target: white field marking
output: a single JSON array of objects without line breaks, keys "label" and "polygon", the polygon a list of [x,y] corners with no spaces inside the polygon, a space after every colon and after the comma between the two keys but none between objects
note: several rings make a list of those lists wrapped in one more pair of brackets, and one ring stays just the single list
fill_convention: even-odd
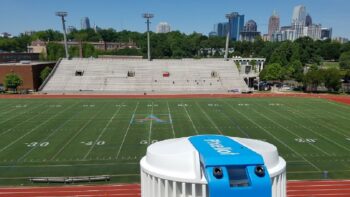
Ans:
[{"label": "white field marking", "polygon": [[63,110],[62,110],[54,115],[52,116],[48,119],[42,122],[35,127],[30,130],[26,133],[20,137],[13,141],[9,144],[3,148],[1,150],[0,148],[0,153],[2,152],[14,144],[21,140],[25,137],[33,132],[38,128],[50,121],[55,117],[64,112],[73,107],[75,105],[71,105],[71,106]]},{"label": "white field marking", "polygon": [[93,146],[95,143],[97,146],[101,146],[106,144],[106,142],[102,140],[103,141],[94,141],[96,142],[92,141],[88,141],[86,142],[82,141],[81,144],[84,144],[86,146]]},{"label": "white field marking", "polygon": [[350,138],[346,138],[346,140],[350,141]]},{"label": "white field marking", "polygon": [[[299,125],[311,131],[315,134],[320,136],[326,140],[344,149],[348,151],[350,151],[350,149],[340,144],[335,141],[330,139],[330,138],[325,137],[319,133],[318,132],[314,132],[312,128],[310,128],[310,129],[302,125]],[[299,114],[302,114],[297,112],[299,111],[294,111],[295,113],[293,114],[295,114],[302,118],[306,118],[310,121],[317,125],[319,124],[317,123],[311,119],[307,118],[307,116],[303,116]],[[329,126],[328,129],[330,129],[337,133],[346,137],[347,137],[347,136],[341,133],[339,133],[331,128]],[[324,125],[322,124],[319,125],[323,127],[323,128],[327,128],[326,126],[322,126]],[[293,110],[291,110],[285,109],[288,111],[293,113]],[[325,123],[324,121],[323,123]]]},{"label": "white field marking", "polygon": [[208,104],[208,107],[219,107],[219,104]]},{"label": "white field marking", "polygon": [[238,104],[238,106],[250,106],[250,104],[245,104],[242,103]]},{"label": "white field marking", "polygon": [[174,127],[173,123],[170,109],[168,101],[167,102],[167,106],[169,114],[169,120],[171,124],[172,131],[174,139],[175,138],[176,138]]},{"label": "white field marking", "polygon": [[19,104],[14,107],[16,108],[27,108],[28,106],[29,105],[23,104],[24,105]]},{"label": "white field marking", "polygon": [[[149,144],[148,140],[141,140],[140,143],[141,145],[145,145]],[[152,139],[151,144],[158,142],[158,140],[153,140]]]},{"label": "white field marking", "polygon": [[98,113],[94,113],[96,114],[94,115],[86,122],[85,123],[78,131],[79,132],[76,132],[74,136],[69,139],[62,147],[58,152],[56,152],[54,156],[50,159],[51,161],[55,159],[71,142],[91,123],[91,121],[94,120],[97,116],[97,115],[101,113],[103,111],[104,107],[101,107],[101,108]]},{"label": "white field marking", "polygon": [[317,141],[317,139],[307,138],[295,138],[295,141],[301,143],[316,143]]},{"label": "white field marking", "polygon": [[118,107],[126,107],[128,105],[122,104],[118,104],[114,106]]},{"label": "white field marking", "polygon": [[11,110],[4,111],[0,113],[1,115],[2,116],[3,116],[12,112],[18,109],[14,108],[13,109],[9,109]]},{"label": "white field marking", "polygon": [[105,126],[102,130],[97,138],[95,143],[93,143],[93,144],[89,150],[88,151],[83,158],[84,161],[88,156],[90,153],[94,148],[98,141],[100,141],[100,139],[103,135],[116,116],[118,115],[121,109],[121,107],[118,108],[118,109],[109,120]]},{"label": "white field marking", "polygon": [[242,134],[249,138],[251,136],[247,135],[249,134],[247,133],[241,128],[237,122],[233,120],[234,119],[230,117],[225,113],[220,113],[224,115],[225,115],[225,116],[228,120],[234,124],[234,125],[233,127],[229,127],[229,128],[233,128],[234,127],[238,129]]},{"label": "white field marking", "polygon": [[[279,123],[263,114],[254,109],[251,110],[263,117],[276,125],[280,127],[292,135],[296,136],[298,138],[302,138],[302,137],[292,131]],[[314,143],[308,143],[316,149],[320,151],[328,156],[332,156],[330,154],[319,147],[313,144]]]},{"label": "white field marking", "polygon": [[269,103],[269,106],[283,106],[283,104],[277,103]]},{"label": "white field marking", "polygon": [[[302,139],[304,138],[300,136],[292,131],[286,127],[282,125],[270,118],[261,113],[254,109],[253,110],[261,116],[262,116],[266,119],[267,119],[272,122],[276,125],[282,128],[291,134],[295,136],[300,139]],[[304,142],[309,144],[318,150],[322,152],[328,156],[331,156],[330,153],[329,153],[325,151],[321,148],[317,146],[310,142],[306,141],[307,142]],[[260,105],[261,106],[266,109],[274,113],[279,115],[279,113],[272,110],[264,106]],[[286,119],[291,122],[293,120],[289,119],[285,118],[286,117],[282,115],[283,118]],[[314,133],[319,136],[321,135],[316,133]],[[323,137],[322,135],[321,137]]]},{"label": "white field marking", "polygon": [[229,106],[229,107],[235,111],[240,114],[249,121],[253,124],[257,126],[258,127],[277,141],[282,145],[283,145],[289,149],[305,161],[320,172],[322,170],[312,163],[306,159],[306,158],[296,151],[291,147],[272,134],[271,132],[267,130],[259,124],[252,120],[244,114],[234,108],[228,103],[225,101],[221,101],[225,103]]},{"label": "white field marking", "polygon": [[153,101],[152,104],[148,104],[147,107],[153,107],[151,108],[155,107],[158,107],[158,104],[153,104]]},{"label": "white field marking", "polygon": [[[65,120],[62,124],[51,132],[50,135],[49,135],[42,140],[42,141],[46,141],[52,136],[55,134],[62,128],[74,117],[78,114],[79,114],[77,110],[77,113],[76,113],[71,117],[70,118]],[[34,147],[28,151],[22,156],[18,159],[17,158],[17,162],[21,161],[24,158],[29,154],[37,148],[35,147]]]},{"label": "white field marking", "polygon": [[212,119],[212,118],[209,117],[205,111],[205,110],[202,109],[202,108],[198,103],[197,101],[196,104],[201,111],[206,117],[209,121],[219,133],[219,134],[223,135],[223,134],[216,124],[214,122]]},{"label": "white field marking", "polygon": [[188,112],[186,106],[187,108],[187,103],[185,107],[185,105],[182,105],[182,106],[186,113],[188,118],[189,118],[190,121],[194,130],[195,130],[195,132],[198,136],[199,133],[195,125],[194,124],[194,123],[191,118]]},{"label": "white field marking", "polygon": [[[149,136],[148,139],[150,145],[151,142],[152,132],[153,120],[152,118],[150,122],[149,132]],[[151,115],[152,114],[153,116],[154,108],[154,106],[153,108],[154,104],[152,101]]]},{"label": "white field marking", "polygon": [[[17,115],[4,120],[0,122],[0,124],[1,124],[15,118],[28,112],[31,110],[33,110],[42,106],[46,104],[47,102],[46,103],[39,105],[31,109],[29,109],[25,111],[24,111],[21,113]],[[26,120],[21,122],[20,124],[21,124],[29,120],[29,119]],[[34,117],[30,118],[30,119],[34,119],[32,118]],[[15,126],[15,127],[19,125],[19,124]]]},{"label": "white field marking", "polygon": [[23,143],[28,147],[46,147],[51,143],[47,142],[33,142],[29,143]]},{"label": "white field marking", "polygon": [[180,103],[182,104],[178,104],[178,107],[188,107],[188,104],[186,104]]},{"label": "white field marking", "polygon": [[335,105],[341,108],[343,108],[349,110],[350,110],[350,107],[349,109],[348,105],[341,104],[336,102],[326,102],[329,104]]},{"label": "white field marking", "polygon": [[135,115],[137,109],[139,105],[139,102],[137,102],[137,104],[134,110],[130,121],[126,131],[123,137],[122,143],[120,145],[117,153],[116,160],[118,159],[122,148],[125,142],[125,140],[132,124],[133,119]]}]

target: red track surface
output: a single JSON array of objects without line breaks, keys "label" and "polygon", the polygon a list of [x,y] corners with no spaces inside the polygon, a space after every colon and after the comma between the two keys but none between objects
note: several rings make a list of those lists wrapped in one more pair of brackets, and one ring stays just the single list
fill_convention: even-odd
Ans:
[{"label": "red track surface", "polygon": [[[0,196],[12,197],[19,196],[23,197],[34,196],[106,196],[129,197],[140,197],[140,185],[136,184],[130,185],[105,185],[83,186],[72,186],[50,187],[22,187],[4,188],[0,188]],[[350,180],[341,180],[333,181],[289,181],[287,186],[288,192],[287,191],[288,197],[325,197],[323,196],[332,197],[350,197]]]},{"label": "red track surface", "polygon": [[285,93],[281,94],[267,93],[263,94],[257,93],[259,94],[172,94],[150,95],[143,95],[139,94],[131,95],[116,95],[88,94],[41,94],[19,95],[0,95],[0,99],[7,99],[14,98],[18,99],[35,98],[51,98],[55,99],[60,98],[148,98],[152,99],[173,98],[248,98],[271,97],[292,97],[315,98],[322,98],[327,99],[338,102],[348,104],[350,105],[350,96],[344,96],[325,94],[317,94],[295,93]]}]

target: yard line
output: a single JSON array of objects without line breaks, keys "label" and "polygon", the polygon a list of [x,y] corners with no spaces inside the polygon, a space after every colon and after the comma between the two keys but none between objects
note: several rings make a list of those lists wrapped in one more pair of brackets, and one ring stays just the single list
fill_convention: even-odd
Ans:
[{"label": "yard line", "polygon": [[314,164],[307,160],[306,158],[296,151],[291,147],[272,134],[271,132],[267,130],[259,124],[253,121],[248,117],[244,114],[242,113],[238,110],[231,106],[232,105],[228,103],[225,101],[221,101],[227,104],[231,109],[232,109],[240,114],[244,117],[249,121],[264,131],[273,138],[277,141],[282,145],[283,145],[289,149],[305,161],[317,170],[321,172],[322,170],[319,168]]},{"label": "yard line", "polygon": [[66,108],[67,109],[62,110],[54,115],[50,117],[50,118],[43,122],[37,125],[37,126],[30,130],[26,133],[20,137],[13,141],[9,144],[0,150],[0,154],[2,152],[11,146],[19,141],[25,137],[30,134],[38,128],[45,124],[51,120],[55,117],[64,112],[73,107],[74,105],[71,106]]},{"label": "yard line", "polygon": [[[151,138],[152,132],[153,118],[151,118],[149,131],[148,144],[151,144]],[[154,102],[152,102],[151,115],[153,116],[154,109],[153,104],[154,106]]]},{"label": "yard line", "polygon": [[193,129],[194,129],[196,134],[198,135],[199,133],[191,118],[187,110],[186,105],[185,107],[182,101],[182,105],[187,115],[187,116],[192,124]]},{"label": "yard line", "polygon": [[124,135],[123,139],[118,151],[116,158],[116,160],[118,160],[121,150],[125,142],[126,137],[130,128],[134,117],[137,109],[139,105],[139,102],[137,102],[137,104],[133,112],[133,114],[130,121],[126,131]]},{"label": "yard line", "polygon": [[28,112],[35,109],[40,107],[46,104],[48,102],[44,103],[35,107],[31,109],[28,109],[17,115],[9,118],[0,122],[0,124],[1,124],[15,118]]},{"label": "yard line", "polygon": [[[326,137],[325,137],[317,132],[313,132],[313,133],[322,137],[328,141],[346,150],[350,152],[350,149],[330,139]],[[302,114],[297,112],[299,111],[294,111],[295,113],[293,114],[295,114],[300,117],[302,118],[306,118],[308,119],[315,124],[319,125],[321,124],[318,124],[305,116],[299,115]],[[288,111],[293,113],[293,112],[292,110],[289,110],[285,109]],[[309,128],[302,126],[305,128],[309,130],[310,130]],[[322,125],[321,126],[324,128],[327,128]],[[342,135],[346,137],[348,136],[341,134]],[[331,128],[327,127],[330,129],[333,129]],[[340,134],[337,132],[336,132],[336,133]],[[290,108],[289,106],[288,108]]]},{"label": "yard line", "polygon": [[209,121],[220,134],[223,135],[223,134],[219,128],[218,127],[213,121],[202,108],[198,103],[199,102],[195,102],[197,106],[198,106],[201,111],[206,117]]},{"label": "yard line", "polygon": [[[225,111],[224,109],[222,114],[226,116],[229,121],[233,123],[240,132],[247,137],[250,138],[249,134],[245,132],[235,120],[225,113]],[[217,98],[216,100],[218,100]]]},{"label": "yard line", "polygon": [[102,108],[93,116],[80,128],[77,133],[66,142],[68,143],[65,143],[59,151],[55,153],[55,155],[50,159],[51,161],[55,159],[71,142],[88,126],[91,122],[93,120],[102,112],[103,112],[104,107],[100,107]]},{"label": "yard line", "polygon": [[171,124],[172,131],[174,139],[175,138],[176,138],[175,132],[172,119],[171,114],[171,113],[168,101],[167,102],[167,106],[169,114],[169,120]]},{"label": "yard line", "polygon": [[[276,125],[280,127],[292,135],[293,135],[299,138],[303,138],[302,137],[290,130],[284,126],[280,124],[272,119],[261,113],[254,109],[252,109],[253,111],[263,117],[271,122]],[[330,153],[328,153],[312,143],[307,143],[310,145],[320,151],[328,156],[331,156]],[[271,111],[273,110],[267,109]]]},{"label": "yard line", "polygon": [[[53,130],[50,134],[51,135],[46,136],[44,139],[40,140],[40,142],[44,142],[45,141],[55,134],[59,131],[59,129],[63,128],[68,122],[72,120],[72,118],[79,114],[82,111],[76,110],[76,112],[73,116],[68,119],[65,120],[64,123],[60,124],[60,126]],[[35,146],[33,147],[22,156],[18,159],[17,158],[17,162],[20,162],[22,160],[33,151],[39,146]],[[78,102],[76,105],[79,104]]]},{"label": "yard line", "polygon": [[[104,134],[106,130],[112,122],[114,119],[119,113],[122,107],[120,105],[117,111],[116,111],[105,126],[101,132],[98,137],[92,145],[90,149],[88,151],[83,158],[84,161],[88,156],[92,150],[93,150],[97,143],[103,135]],[[123,101],[122,105],[124,103]]]}]

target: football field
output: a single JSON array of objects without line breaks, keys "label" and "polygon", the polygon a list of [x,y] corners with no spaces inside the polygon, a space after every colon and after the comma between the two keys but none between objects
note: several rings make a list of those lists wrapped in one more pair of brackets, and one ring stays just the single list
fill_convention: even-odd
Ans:
[{"label": "football field", "polygon": [[204,134],[219,134],[264,140],[277,146],[280,154],[287,162],[287,169],[288,179],[322,179],[324,171],[328,171],[329,178],[350,178],[350,106],[322,99],[310,98],[221,98],[199,99],[194,99],[0,99],[0,185],[30,185],[29,177],[52,177],[106,175],[111,176],[111,181],[124,183],[139,182],[139,160],[144,156],[148,145],[164,139]]}]

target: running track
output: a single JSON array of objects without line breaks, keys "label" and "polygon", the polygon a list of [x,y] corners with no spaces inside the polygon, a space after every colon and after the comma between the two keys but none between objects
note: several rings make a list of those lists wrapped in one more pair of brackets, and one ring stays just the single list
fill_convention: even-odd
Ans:
[{"label": "running track", "polygon": [[[71,186],[49,187],[6,187],[0,188],[0,196],[12,197],[19,196],[23,197],[34,196],[44,196],[48,197],[53,196],[105,196],[128,197],[140,197],[140,184],[132,184],[130,185],[105,185],[83,186]],[[288,197],[350,197],[350,180],[338,180],[336,181],[328,180],[326,181],[289,181],[287,186],[288,192],[287,191]]]}]

